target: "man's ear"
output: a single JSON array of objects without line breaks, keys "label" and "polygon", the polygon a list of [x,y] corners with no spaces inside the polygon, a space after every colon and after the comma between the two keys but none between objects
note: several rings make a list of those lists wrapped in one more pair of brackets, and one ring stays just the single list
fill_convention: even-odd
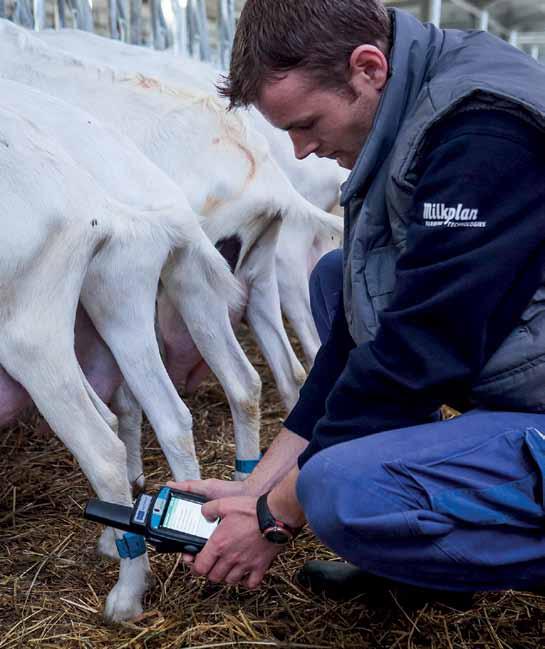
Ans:
[{"label": "man's ear", "polygon": [[386,57],[380,49],[375,46],[363,44],[354,49],[350,57],[349,68],[349,84],[357,94],[363,90],[368,90],[370,86],[377,92],[381,92],[387,82],[389,66]]}]

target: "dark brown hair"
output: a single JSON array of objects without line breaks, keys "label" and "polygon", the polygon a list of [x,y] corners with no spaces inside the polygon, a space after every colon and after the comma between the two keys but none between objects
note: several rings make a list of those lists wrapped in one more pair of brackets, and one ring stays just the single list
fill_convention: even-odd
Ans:
[{"label": "dark brown hair", "polygon": [[390,44],[391,23],[382,0],[247,0],[240,17],[235,36],[229,73],[218,85],[218,94],[229,99],[231,108],[249,105],[257,100],[263,83],[274,79],[295,68],[305,69],[312,78],[324,87],[341,88],[346,85],[350,55],[357,46],[363,44],[376,45],[387,55]]}]

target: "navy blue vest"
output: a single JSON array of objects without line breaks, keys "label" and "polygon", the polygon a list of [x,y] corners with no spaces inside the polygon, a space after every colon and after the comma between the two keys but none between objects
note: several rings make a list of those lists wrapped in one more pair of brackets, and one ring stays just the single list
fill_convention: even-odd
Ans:
[{"label": "navy blue vest", "polygon": [[[377,328],[377,313],[387,306],[395,285],[396,262],[405,245],[408,211],[418,179],[415,172],[427,133],[443,119],[458,111],[480,108],[509,111],[530,121],[545,132],[545,67],[503,41],[485,32],[464,32],[456,30],[441,30],[430,24],[423,24],[409,14],[400,10],[392,10],[393,30],[393,45],[390,56],[390,77],[383,93],[371,133],[343,190],[341,202],[345,209],[344,270],[344,308],[350,332],[357,345],[374,338]],[[487,363],[473,389],[475,404],[502,409],[545,410],[545,268],[543,284],[523,314],[520,323]]]}]

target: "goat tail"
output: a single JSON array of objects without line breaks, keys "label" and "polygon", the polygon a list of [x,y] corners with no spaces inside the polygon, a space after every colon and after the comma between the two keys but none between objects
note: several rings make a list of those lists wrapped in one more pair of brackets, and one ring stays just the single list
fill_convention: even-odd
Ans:
[{"label": "goat tail", "polygon": [[189,239],[186,230],[173,234],[176,264],[176,277],[185,294],[190,291],[202,296],[203,300],[212,299],[226,303],[228,309],[236,311],[240,309],[244,301],[244,293],[240,284],[231,271],[229,265],[205,234],[201,227],[197,225],[192,231]]},{"label": "goat tail", "polygon": [[344,219],[337,215],[327,212],[316,206],[300,195],[294,192],[295,199],[291,204],[289,209],[283,211],[283,215],[286,222],[299,223],[299,227],[304,227],[315,233],[318,238],[322,240],[329,240],[336,242],[339,246],[342,241],[344,229]]},{"label": "goat tail", "polygon": [[316,207],[314,216],[315,216],[318,226],[319,231],[323,236],[338,239],[342,241],[344,229],[344,219],[337,215],[322,210]]}]

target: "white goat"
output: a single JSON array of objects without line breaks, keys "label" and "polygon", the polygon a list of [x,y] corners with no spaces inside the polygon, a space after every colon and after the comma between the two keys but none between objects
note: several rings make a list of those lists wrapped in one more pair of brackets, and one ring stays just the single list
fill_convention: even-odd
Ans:
[{"label": "white goat", "polygon": [[[0,75],[19,80],[85,108],[132,139],[140,149],[183,188],[193,209],[203,216],[202,226],[214,244],[236,237],[240,249],[234,272],[248,290],[245,317],[253,330],[272,369],[281,395],[289,408],[297,400],[298,388],[304,379],[304,370],[293,352],[282,323],[274,263],[276,231],[279,225],[278,216],[299,222],[317,220],[330,235],[332,221],[338,226],[338,220],[312,206],[297,193],[269,155],[265,141],[243,123],[237,115],[226,115],[222,105],[208,95],[162,87],[157,80],[140,76],[121,74],[110,68],[97,66],[44,45],[30,34],[4,21],[0,26]],[[233,395],[230,379],[224,381],[213,358],[204,359],[220,379],[232,407],[239,395]],[[235,433],[242,425],[240,419],[248,418],[248,411],[234,412]],[[229,379],[234,372],[223,372]]]},{"label": "white goat", "polygon": [[[238,266],[247,273],[248,291],[259,296],[261,285],[251,277],[258,253],[256,243],[259,236],[278,227],[277,209],[270,204],[268,197],[262,198],[257,190],[269,173],[268,158],[254,144],[251,154],[245,155],[246,134],[231,124],[222,127],[223,113],[208,106],[207,99],[191,96],[177,101],[172,112],[165,114],[156,101],[150,106],[134,100],[132,93],[152,101],[153,95],[149,95],[137,80],[115,82],[109,69],[89,71],[82,62],[52,50],[35,39],[31,33],[16,27],[7,21],[0,21],[0,77],[9,78],[27,83],[36,88],[102,114],[104,122],[140,141],[141,148],[145,149],[179,180],[178,186],[190,190],[193,205],[206,214],[212,205],[215,218],[210,216],[202,221],[212,242],[217,243],[222,236],[240,235],[241,247]],[[190,333],[204,359],[223,385],[233,413],[238,460],[255,460],[259,455],[259,414],[260,380],[237,344],[225,348],[224,324],[211,310]],[[224,139],[215,146],[226,166],[222,175],[215,174],[214,183],[201,181],[210,172],[199,154],[200,141],[192,141],[190,123],[183,138],[181,127],[184,118],[192,115],[197,123],[200,118],[212,117]],[[260,300],[250,300],[255,310],[247,309],[248,318],[252,323],[269,313],[258,310]],[[287,361],[290,376],[301,368],[292,351]],[[223,204],[234,197],[240,210],[234,212]],[[133,100],[127,103],[135,110],[125,110],[121,101],[122,96]],[[231,216],[228,228],[223,223],[226,211]],[[247,190],[239,201],[237,194],[244,186]],[[183,330],[183,320],[177,314],[177,325]],[[109,165],[110,170],[118,162],[113,158]],[[270,246],[269,258],[273,259],[274,247]],[[162,300],[173,302],[171,293]],[[206,297],[202,303],[214,307]],[[85,79],[94,75],[94,79],[87,83]],[[264,286],[268,278],[260,277]]]},{"label": "white goat", "polygon": [[[284,221],[281,228],[276,253],[276,266],[281,306],[302,344],[308,366],[312,365],[319,341],[310,310],[308,291],[308,276],[319,257],[339,245],[343,220],[331,218],[326,228],[323,219],[307,219],[303,222],[292,218]],[[219,72],[209,64],[199,61],[124,43],[79,30],[64,29],[39,31],[37,37],[50,45],[104,65],[109,65],[126,72],[148,76],[173,87],[184,88],[196,88],[207,94],[215,95]],[[301,161],[295,158],[291,141],[286,133],[272,127],[256,109],[244,110],[238,114],[266,138],[272,155],[297,191],[311,203],[328,212],[337,205],[340,185],[347,177],[347,172],[339,167],[335,161],[311,156]]]},{"label": "white goat", "polygon": [[[125,446],[115,433],[116,420],[83,374],[74,352],[74,330],[78,298],[113,354],[130,389],[150,419],[175,476],[182,478],[199,476],[191,428],[191,416],[175,390],[162,363],[154,330],[155,299],[160,275],[172,300],[178,305],[193,335],[201,326],[206,340],[209,317],[225,341],[238,347],[230,328],[228,308],[238,300],[238,289],[226,264],[204,235],[182,192],[131,144],[84,112],[23,85],[2,80],[0,84],[0,205],[4,226],[0,244],[0,366],[0,421],[4,422],[25,404],[13,381],[23,387],[54,431],[74,455],[100,499],[130,505],[131,499]],[[119,580],[107,599],[106,617],[115,621],[138,615],[149,569],[146,554],[133,559],[122,559]],[[102,536],[101,549],[111,555],[114,536],[110,530]]]}]

